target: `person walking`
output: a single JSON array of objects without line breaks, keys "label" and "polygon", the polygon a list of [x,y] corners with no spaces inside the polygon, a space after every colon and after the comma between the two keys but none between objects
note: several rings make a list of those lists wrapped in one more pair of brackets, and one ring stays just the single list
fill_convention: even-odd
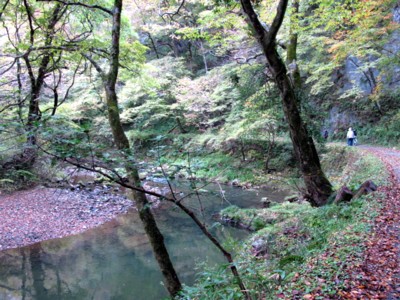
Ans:
[{"label": "person walking", "polygon": [[355,137],[354,132],[351,127],[350,127],[347,132],[347,145],[349,146],[353,146],[354,139]]},{"label": "person walking", "polygon": [[328,130],[325,130],[323,134],[323,138],[326,140],[327,140],[329,135]]}]

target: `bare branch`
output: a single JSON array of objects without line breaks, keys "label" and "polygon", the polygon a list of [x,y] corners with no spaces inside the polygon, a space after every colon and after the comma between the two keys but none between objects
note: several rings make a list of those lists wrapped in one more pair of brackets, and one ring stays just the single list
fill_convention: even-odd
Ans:
[{"label": "bare branch", "polygon": [[157,197],[162,200],[165,200],[172,203],[181,209],[185,214],[189,216],[200,229],[209,240],[218,248],[225,257],[229,264],[232,273],[240,287],[241,291],[244,295],[246,300],[251,300],[252,298],[248,292],[242,281],[240,277],[237,269],[233,261],[232,256],[221,244],[207,228],[196,215],[193,211],[184,205],[180,200],[176,198],[174,193],[172,193],[173,197],[168,197],[158,193],[152,191],[146,190],[142,187],[138,187],[131,184],[122,178],[119,174],[114,171],[113,173],[118,177],[116,178],[103,171],[96,166],[92,167],[86,166],[67,158],[62,158],[53,153],[51,153],[45,149],[40,146],[38,146],[43,152],[47,154],[62,160],[66,162],[79,168],[98,173],[111,181],[131,190],[140,192],[147,195],[151,195]]},{"label": "bare branch", "polygon": [[28,18],[30,30],[30,42],[32,46],[34,43],[34,31],[35,31],[33,27],[33,19],[32,15],[31,10],[27,2],[27,0],[24,0],[24,4],[25,8]]},{"label": "bare branch", "polygon": [[280,0],[277,8],[277,12],[270,27],[263,26],[256,13],[250,0],[241,0],[241,3],[243,10],[247,16],[248,20],[251,24],[255,31],[257,36],[257,40],[261,41],[267,48],[275,44],[276,36],[282,24],[285,14],[288,2],[288,0]]},{"label": "bare branch", "polygon": [[[58,103],[55,103],[54,107],[53,108],[52,115],[55,115],[56,111],[57,108],[65,102],[69,95],[69,93],[71,89],[75,83],[76,73],[77,75],[78,70],[80,67],[81,62],[80,60],[73,74],[72,82],[71,83],[67,89],[62,100]],[[61,78],[61,73],[60,75],[60,80]]]},{"label": "bare branch", "polygon": [[161,14],[160,17],[162,17],[162,18],[167,15],[168,16],[173,20],[173,17],[179,14],[179,13],[181,9],[184,5],[185,4],[185,0],[181,0],[183,1],[181,2],[179,7],[178,8],[175,12],[166,12]]},{"label": "bare branch", "polygon": [[98,63],[90,56],[84,53],[81,54],[81,55],[88,60],[91,64],[97,71],[99,74],[100,72],[101,77],[104,77],[105,75],[105,73]]},{"label": "bare branch", "polygon": [[9,2],[9,0],[7,0],[3,6],[1,11],[0,12],[0,20],[2,16],[2,15],[4,12]]},{"label": "bare branch", "polygon": [[249,63],[251,60],[255,60],[256,59],[259,57],[264,56],[264,53],[259,53],[247,58],[245,57],[236,57],[235,59],[238,63],[243,64]]},{"label": "bare branch", "polygon": [[7,67],[4,71],[0,71],[0,75],[3,75],[9,71],[15,64],[17,60],[18,59],[14,59],[13,62],[10,63],[9,67]]},{"label": "bare branch", "polygon": [[0,113],[4,112],[6,110],[11,107],[18,106],[22,105],[26,100],[27,98],[25,97],[24,99],[20,99],[16,102],[14,103],[10,103],[6,105],[0,109]]},{"label": "bare branch", "polygon": [[106,8],[98,5],[90,5],[79,2],[72,2],[60,0],[36,0],[39,2],[58,2],[63,4],[67,6],[80,6],[92,9],[98,9],[110,15],[114,15],[113,14],[112,10]]},{"label": "bare branch", "polygon": [[288,3],[288,0],[280,0],[280,1],[277,8],[277,12],[271,25],[268,32],[268,40],[272,42],[273,41],[275,41],[278,32],[282,24],[285,14]]}]

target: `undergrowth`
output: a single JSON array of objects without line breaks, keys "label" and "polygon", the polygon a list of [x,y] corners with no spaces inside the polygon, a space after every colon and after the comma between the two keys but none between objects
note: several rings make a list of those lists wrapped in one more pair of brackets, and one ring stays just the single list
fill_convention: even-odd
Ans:
[{"label": "undergrowth", "polygon": [[35,184],[38,180],[37,175],[33,172],[25,170],[19,170],[12,169],[8,170],[0,171],[0,190],[5,192],[10,193],[23,188],[27,186],[31,186]]},{"label": "undergrowth", "polygon": [[[154,147],[152,148],[157,150],[148,151],[147,158],[154,156],[158,163],[167,166],[170,172],[168,172],[181,177],[188,177],[200,179],[205,179],[209,181],[217,181],[221,183],[234,183],[240,185],[262,185],[277,180],[282,181],[280,185],[287,184],[281,180],[283,175],[291,171],[294,166],[293,152],[290,143],[287,139],[283,139],[277,142],[271,155],[269,160],[268,169],[266,169],[265,160],[265,153],[250,149],[258,142],[252,141],[244,145],[245,158],[242,157],[238,140],[229,140],[229,147],[221,136],[216,135],[211,139],[211,135],[198,136],[188,135],[176,135],[173,145]],[[166,144],[165,139],[161,143]]]},{"label": "undergrowth", "polygon": [[[218,153],[211,153],[204,155],[198,155],[190,158],[189,164],[187,157],[183,156],[165,160],[167,162],[173,165],[182,166],[186,166],[190,164],[192,175],[198,178],[204,178],[210,180],[215,180],[224,183],[235,180],[239,182],[245,182],[260,183],[263,181],[262,162],[258,160],[243,162],[239,159],[236,160],[225,154],[216,152]],[[188,176],[189,174],[182,173],[183,176]]]},{"label": "undergrowth", "polygon": [[[321,299],[338,294],[346,283],[347,277],[343,267],[349,264],[355,264],[361,260],[361,254],[364,248],[363,241],[367,238],[370,228],[369,220],[373,219],[379,211],[379,204],[376,200],[380,195],[376,193],[346,203],[328,205],[318,208],[313,208],[307,203],[276,203],[269,208],[241,210],[233,206],[223,212],[233,218],[258,219],[258,230],[246,242],[237,245],[235,261],[245,284],[254,299],[308,299],[310,293],[321,295]],[[366,180],[371,179],[380,186],[388,182],[388,174],[382,163],[372,156],[363,156],[355,149],[334,147],[329,150],[324,162],[325,167],[330,167],[330,178],[336,187],[345,184],[351,187],[356,187]],[[185,287],[179,299],[242,299],[242,294],[229,273],[228,265],[222,265],[217,268],[209,268],[199,274],[195,286]]]}]

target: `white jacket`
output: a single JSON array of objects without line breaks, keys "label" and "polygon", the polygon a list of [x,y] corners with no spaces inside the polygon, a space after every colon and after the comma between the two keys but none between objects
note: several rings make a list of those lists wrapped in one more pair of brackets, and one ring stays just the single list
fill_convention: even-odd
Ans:
[{"label": "white jacket", "polygon": [[347,135],[347,137],[348,139],[353,138],[355,137],[354,132],[352,130],[348,130]]}]

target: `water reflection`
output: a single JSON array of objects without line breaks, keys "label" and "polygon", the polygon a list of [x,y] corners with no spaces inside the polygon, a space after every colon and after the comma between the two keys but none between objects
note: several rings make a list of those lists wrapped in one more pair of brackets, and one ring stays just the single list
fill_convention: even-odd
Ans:
[{"label": "water reflection", "polygon": [[[132,211],[100,227],[75,236],[38,243],[28,247],[0,252],[0,299],[37,299],[41,300],[68,299],[92,299],[107,300],[116,299],[120,300],[129,299],[142,300],[161,299],[168,294],[162,283],[162,278],[136,211]],[[223,261],[223,257],[192,222],[189,218],[166,202],[155,213],[159,225],[164,235],[173,263],[183,283],[193,284],[196,262],[207,261],[211,264]],[[277,193],[246,191],[224,186],[226,196],[231,203],[241,206],[260,206],[260,199],[267,195],[271,200],[283,198]],[[208,222],[211,215],[225,205],[217,195],[220,190],[216,187],[207,187],[208,191],[201,199]],[[232,235],[239,239],[248,233],[244,231],[229,228],[217,227],[213,231],[221,238]],[[195,209],[199,207],[196,199],[186,199],[186,203]]]}]

